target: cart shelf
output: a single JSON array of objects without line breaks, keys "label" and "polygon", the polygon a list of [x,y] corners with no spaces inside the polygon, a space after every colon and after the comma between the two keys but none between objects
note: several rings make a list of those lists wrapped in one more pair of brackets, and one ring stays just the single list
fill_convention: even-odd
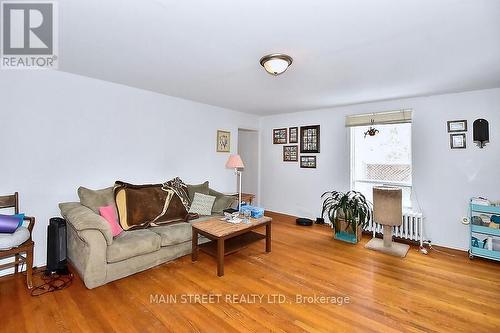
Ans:
[{"label": "cart shelf", "polygon": [[500,229],[490,228],[490,227],[472,224],[472,217],[482,214],[489,214],[500,215],[500,206],[488,206],[484,205],[470,204],[470,229],[469,240],[470,244],[469,251],[469,256],[471,259],[475,256],[486,258],[494,260],[500,261],[500,251],[496,250],[488,250],[490,249],[474,246],[473,245],[473,234],[479,234],[486,238],[500,238]]}]

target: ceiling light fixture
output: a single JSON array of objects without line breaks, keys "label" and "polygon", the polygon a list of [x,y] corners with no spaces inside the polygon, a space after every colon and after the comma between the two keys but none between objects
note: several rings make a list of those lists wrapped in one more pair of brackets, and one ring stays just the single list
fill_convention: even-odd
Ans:
[{"label": "ceiling light fixture", "polygon": [[274,76],[280,75],[285,72],[292,63],[293,59],[289,56],[285,54],[281,54],[277,53],[278,54],[270,54],[265,56],[260,59],[260,63],[268,73]]}]

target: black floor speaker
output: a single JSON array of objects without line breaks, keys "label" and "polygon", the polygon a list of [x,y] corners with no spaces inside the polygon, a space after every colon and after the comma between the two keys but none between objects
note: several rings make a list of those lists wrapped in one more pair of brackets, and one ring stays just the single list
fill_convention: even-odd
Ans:
[{"label": "black floor speaker", "polygon": [[66,222],[63,218],[55,217],[49,220],[47,236],[47,261],[46,274],[50,275],[54,274],[65,275],[69,273],[67,266],[67,253]]}]

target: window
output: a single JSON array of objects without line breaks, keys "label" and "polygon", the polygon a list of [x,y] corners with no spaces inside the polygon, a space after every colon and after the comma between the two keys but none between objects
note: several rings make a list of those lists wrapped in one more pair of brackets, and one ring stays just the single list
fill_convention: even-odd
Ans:
[{"label": "window", "polygon": [[399,123],[395,124],[375,124],[374,126],[379,132],[374,136],[364,136],[370,126],[359,126],[351,127],[351,188],[364,194],[368,200],[372,201],[372,190],[373,186],[387,185],[397,186],[403,188],[403,207],[411,210],[412,202],[411,196],[412,190],[411,127],[411,123]]}]

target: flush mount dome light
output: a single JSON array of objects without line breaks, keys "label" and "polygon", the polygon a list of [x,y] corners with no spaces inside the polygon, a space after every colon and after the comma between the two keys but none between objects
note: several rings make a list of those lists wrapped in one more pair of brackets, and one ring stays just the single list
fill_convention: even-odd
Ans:
[{"label": "flush mount dome light", "polygon": [[269,74],[276,76],[281,74],[285,72],[290,65],[292,64],[293,60],[291,57],[285,54],[270,54],[261,58],[260,63],[265,69]]}]

